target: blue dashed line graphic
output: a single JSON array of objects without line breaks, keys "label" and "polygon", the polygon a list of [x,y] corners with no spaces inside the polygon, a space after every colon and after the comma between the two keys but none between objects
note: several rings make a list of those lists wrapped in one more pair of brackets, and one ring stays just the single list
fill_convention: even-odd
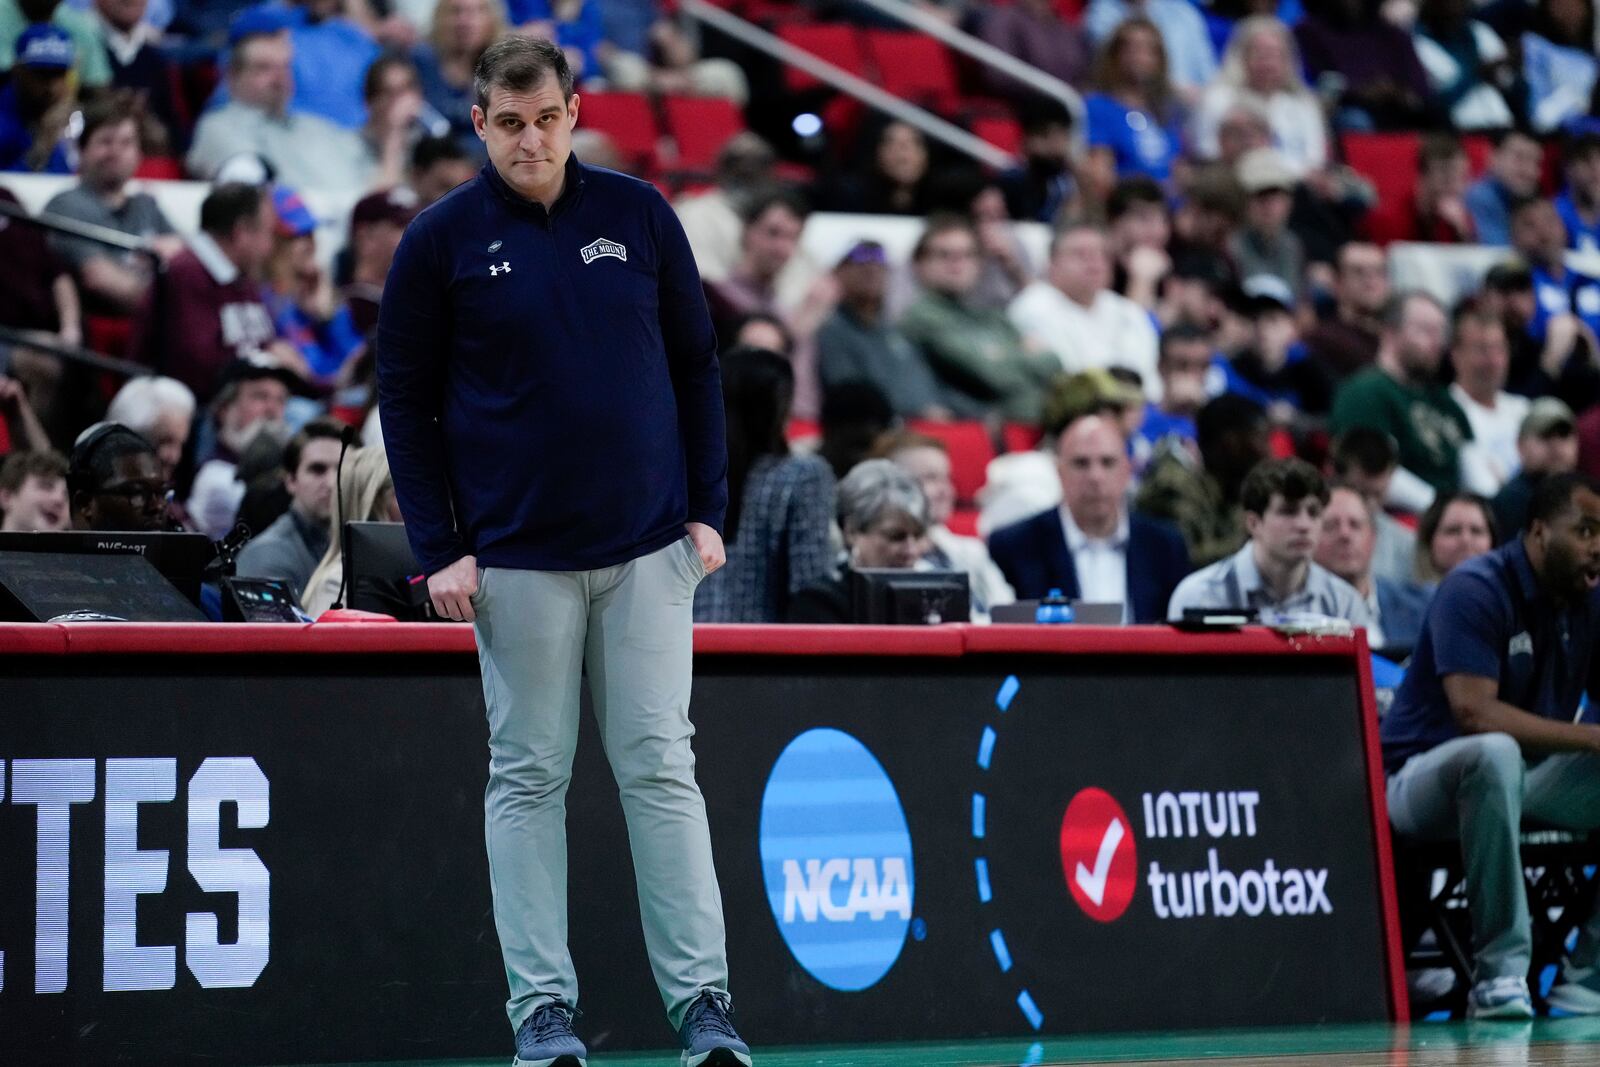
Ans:
[{"label": "blue dashed line graphic", "polygon": [[1013,675],[1006,678],[996,696],[996,705],[1002,713],[1006,712],[1020,689],[1020,681]]},{"label": "blue dashed line graphic", "polygon": [[998,928],[990,933],[990,942],[1002,973],[1010,972],[1012,965],[1012,960],[1002,933]]},{"label": "blue dashed line graphic", "polygon": [[[994,726],[985,724],[979,743],[977,762],[981,772],[989,772],[999,735]],[[989,940],[1002,973],[1010,973],[1014,964],[1002,930],[996,928],[990,932]],[[995,704],[1001,716],[1007,712],[1020,691],[1020,681],[1013,675],[1005,678],[995,696]],[[1016,1000],[1019,1009],[1035,1031],[1042,1030],[1044,1016],[1025,987],[1019,993]],[[979,903],[987,906],[993,898],[987,858],[980,857],[974,862]],[[985,837],[986,825],[986,796],[976,791],[973,795],[973,837],[981,842]],[[1037,1064],[1042,1056],[1042,1046],[1035,1045],[1030,1051],[1031,1062]]]},{"label": "blue dashed line graphic", "polygon": [[977,761],[980,768],[985,771],[989,769],[997,736],[993,728],[986,726],[981,737]]},{"label": "blue dashed line graphic", "polygon": [[1042,1028],[1043,1016],[1033,1000],[1030,993],[1024,988],[1017,997],[1017,1004],[1036,1032]]}]

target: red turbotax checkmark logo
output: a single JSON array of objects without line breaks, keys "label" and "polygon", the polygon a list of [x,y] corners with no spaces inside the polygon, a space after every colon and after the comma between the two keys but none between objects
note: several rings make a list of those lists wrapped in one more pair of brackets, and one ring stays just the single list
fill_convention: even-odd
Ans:
[{"label": "red turbotax checkmark logo", "polygon": [[1089,917],[1100,922],[1111,922],[1120,917],[1130,904],[1137,885],[1137,860],[1132,825],[1118,802],[1102,789],[1091,787],[1077,793],[1067,806],[1061,825],[1059,843],[1063,874],[1074,900]]}]

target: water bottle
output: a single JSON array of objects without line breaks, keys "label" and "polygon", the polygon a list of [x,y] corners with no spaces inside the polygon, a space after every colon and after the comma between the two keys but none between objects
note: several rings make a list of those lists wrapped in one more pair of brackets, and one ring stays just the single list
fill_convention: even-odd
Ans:
[{"label": "water bottle", "polygon": [[1060,624],[1071,623],[1075,617],[1070,603],[1063,595],[1060,589],[1051,589],[1046,597],[1041,600],[1036,610],[1035,621],[1040,624]]}]

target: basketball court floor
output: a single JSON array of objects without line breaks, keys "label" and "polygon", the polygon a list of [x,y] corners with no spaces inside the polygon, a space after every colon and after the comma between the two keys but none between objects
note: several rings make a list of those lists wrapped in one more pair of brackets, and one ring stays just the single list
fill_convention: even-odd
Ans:
[{"label": "basketball court floor", "polygon": [[[756,1049],[758,1067],[1047,1067],[1071,1064],[1145,1064],[1169,1067],[1389,1067],[1600,1067],[1600,1018],[1563,1018],[1524,1023],[1422,1023],[1406,1028],[1376,1025],[1168,1034],[1097,1036],[951,1043],[887,1044],[859,1047]],[[590,1057],[591,1067],[677,1067],[677,1053],[607,1053]],[[364,1067],[505,1067],[511,1059],[509,1049],[505,1056],[488,1059],[398,1062]]]}]

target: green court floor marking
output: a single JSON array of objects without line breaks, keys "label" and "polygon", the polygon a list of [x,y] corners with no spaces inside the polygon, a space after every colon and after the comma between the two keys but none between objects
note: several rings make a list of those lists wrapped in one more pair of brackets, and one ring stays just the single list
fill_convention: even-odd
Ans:
[{"label": "green court floor marking", "polygon": [[[757,1067],[990,1067],[1262,1056],[1299,1056],[1409,1049],[1485,1048],[1499,1045],[1600,1043],[1600,1018],[1541,1019],[1533,1023],[1423,1023],[1404,1029],[1381,1025],[1338,1026],[1175,1033],[1091,1036],[963,1042],[900,1043],[857,1047],[755,1048]],[[680,1059],[675,1051],[652,1053],[596,1053],[590,1057],[590,1067],[676,1067]],[[335,1065],[331,1067],[505,1067],[512,1060],[509,1047],[505,1055],[487,1059],[395,1061],[387,1064]]]}]

